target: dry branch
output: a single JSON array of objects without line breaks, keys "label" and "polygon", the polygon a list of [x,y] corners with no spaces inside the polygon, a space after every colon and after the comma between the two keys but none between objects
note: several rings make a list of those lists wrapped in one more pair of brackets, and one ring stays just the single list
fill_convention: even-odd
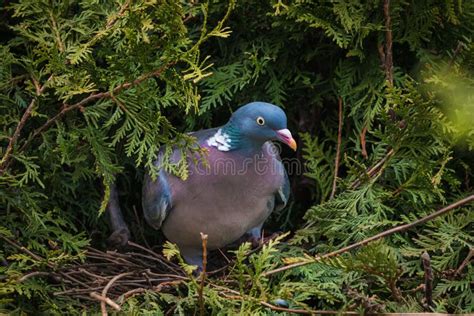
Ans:
[{"label": "dry branch", "polygon": [[[100,301],[102,306],[102,304],[106,304],[110,306],[117,311],[121,311],[121,307],[119,305],[109,298],[101,295],[96,292],[91,292],[90,295],[91,297]],[[103,309],[102,308],[102,314],[103,316],[107,315],[107,311],[105,309],[105,314]]]},{"label": "dry branch", "polygon": [[430,307],[433,306],[433,301],[432,297],[433,291],[433,273],[431,265],[431,259],[428,253],[425,251],[422,255],[421,257],[424,271],[424,286],[425,298],[424,296],[425,309],[426,311],[430,311]]},{"label": "dry branch", "polygon": [[371,242],[385,237],[393,234],[405,231],[413,227],[424,223],[442,215],[456,208],[474,201],[474,194],[469,196],[447,206],[433,213],[415,221],[407,224],[401,225],[395,227],[382,232],[378,234],[373,236],[340,249],[327,254],[315,257],[310,260],[295,263],[272,270],[263,273],[263,277],[284,271],[298,267],[318,262],[323,259],[325,259],[336,256],[354,249],[367,244]]},{"label": "dry branch", "polygon": [[385,52],[384,56],[385,58],[384,62],[384,66],[386,74],[386,78],[391,88],[393,85],[393,56],[392,47],[393,43],[392,32],[392,28],[390,12],[390,0],[384,0],[383,10],[384,14],[385,22]]},{"label": "dry branch", "polygon": [[340,96],[338,99],[338,130],[337,145],[335,161],[334,173],[334,177],[333,181],[332,190],[330,195],[330,199],[333,199],[335,195],[337,187],[337,179],[338,175],[340,158],[340,154],[342,139],[342,122],[343,118],[342,111],[343,113],[342,104],[342,99]]},{"label": "dry branch", "polygon": [[201,277],[200,284],[198,292],[198,296],[200,311],[200,315],[202,316],[205,314],[204,303],[204,297],[203,295],[204,287],[206,279],[207,257],[207,247],[208,235],[205,234],[201,232],[200,235],[201,235],[202,243],[202,255],[203,253],[202,266]]},{"label": "dry branch", "polygon": [[14,147],[19,137],[24,126],[31,115],[33,109],[37,103],[38,97],[41,96],[45,89],[48,82],[52,79],[53,75],[51,75],[41,87],[38,82],[35,78],[31,78],[36,89],[36,95],[31,101],[26,110],[22,116],[12,136],[11,136],[4,155],[0,163],[0,175],[3,175],[7,168],[9,164]]},{"label": "dry branch", "polygon": [[462,271],[470,262],[472,258],[473,256],[474,258],[474,248],[470,248],[468,255],[466,257],[458,268],[455,273],[455,275],[460,275]]}]

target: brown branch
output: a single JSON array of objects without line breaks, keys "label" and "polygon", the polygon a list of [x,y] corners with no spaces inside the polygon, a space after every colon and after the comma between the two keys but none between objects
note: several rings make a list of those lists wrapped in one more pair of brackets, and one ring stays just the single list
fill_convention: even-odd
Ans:
[{"label": "brown branch", "polygon": [[448,66],[448,70],[451,69],[455,61],[455,60],[461,51],[464,46],[464,44],[460,41],[459,40],[456,48],[453,53],[452,57],[449,62]]},{"label": "brown branch", "polygon": [[[55,264],[48,261],[40,256],[35,254],[25,247],[10,239],[0,234],[0,238],[7,242],[8,243],[15,248],[26,254],[30,256],[34,259],[41,262],[45,262],[48,267],[54,270],[55,270],[57,266]],[[75,278],[62,272],[59,272],[60,276],[64,278],[82,285],[83,286],[87,286],[86,284]]]},{"label": "brown branch", "polygon": [[[373,166],[366,170],[364,174],[366,177],[370,178],[374,177],[377,174],[384,169],[383,167],[386,162],[394,155],[395,151],[391,147],[387,152],[385,156]],[[355,180],[350,186],[350,189],[355,189],[361,185],[362,183],[362,179],[358,178],[360,179]]]},{"label": "brown branch", "polygon": [[162,256],[161,256],[155,252],[140,245],[131,241],[126,242],[128,245],[142,250],[152,255],[156,258],[155,260],[167,267],[174,272],[178,274],[179,272],[179,266],[177,266],[171,262],[167,260]]},{"label": "brown branch", "polygon": [[455,275],[459,275],[462,271],[469,263],[471,259],[474,255],[474,248],[470,248],[468,255],[466,257],[461,264],[457,270],[456,269]]},{"label": "brown branch", "polygon": [[318,315],[360,315],[360,313],[358,312],[344,311],[343,312],[339,311],[335,311],[315,310],[310,310],[296,309],[286,308],[278,306],[262,301],[258,302],[263,306],[267,307],[273,310],[278,311],[286,312],[292,314],[297,314]]},{"label": "brown branch", "polygon": [[366,133],[368,129],[367,126],[364,126],[360,134],[361,149],[361,153],[364,159],[367,159],[368,157],[367,151],[366,148]]},{"label": "brown branch", "polygon": [[51,268],[55,268],[55,265],[47,261],[43,258],[30,251],[30,250],[23,246],[22,246],[14,241],[0,234],[0,238],[7,242],[8,243],[15,248],[28,255],[34,259],[38,261],[46,261],[46,264]]},{"label": "brown branch", "polygon": [[202,270],[201,275],[200,286],[198,290],[198,298],[200,310],[200,315],[203,316],[205,315],[204,302],[204,297],[203,295],[204,287],[206,279],[207,257],[207,247],[208,235],[205,234],[201,232],[200,235],[201,235],[202,243],[202,252],[203,256],[202,265]]},{"label": "brown branch", "polygon": [[42,86],[39,86],[37,80],[33,78],[32,80],[36,90],[36,97],[33,98],[21,118],[12,136],[11,136],[4,155],[0,163],[0,175],[3,175],[7,168],[9,164],[14,147],[19,137],[24,126],[31,115],[32,111],[36,104],[39,96],[43,93],[47,83],[52,79],[53,75],[51,75]]},{"label": "brown branch", "polygon": [[429,254],[425,251],[422,255],[421,257],[424,271],[424,290],[425,294],[424,301],[425,305],[424,307],[426,311],[430,311],[430,307],[434,306],[433,305],[432,295],[433,289],[433,273],[431,265],[431,260]]},{"label": "brown branch", "polygon": [[107,22],[106,29],[107,30],[111,28],[115,23],[118,19],[119,18],[123,16],[130,3],[130,0],[128,0],[122,5],[119,11],[116,16],[111,19]]},{"label": "brown branch", "polygon": [[[135,272],[126,272],[115,276],[109,281],[102,291],[101,296],[105,298],[107,298],[107,293],[114,283],[121,278],[124,277],[135,274],[133,273]],[[105,301],[101,301],[101,308],[102,316],[107,316],[106,302]]]},{"label": "brown branch", "polygon": [[29,139],[20,149],[20,151],[25,149],[31,142],[35,138],[39,135],[51,125],[61,118],[67,113],[71,111],[82,107],[94,101],[102,99],[109,98],[113,95],[130,88],[133,87],[150,78],[159,76],[168,68],[175,64],[177,62],[171,62],[156,70],[145,74],[139,77],[133,81],[124,83],[119,85],[108,92],[92,93],[80,101],[76,103],[71,105],[63,104],[61,111],[54,116],[49,119],[40,127],[34,131]]},{"label": "brown branch", "polygon": [[24,275],[19,279],[18,278],[18,282],[23,282],[32,277],[37,276],[49,276],[52,274],[48,272],[35,271]]},{"label": "brown branch", "polygon": [[294,263],[272,270],[263,273],[262,276],[266,276],[309,264],[315,263],[328,258],[336,256],[367,244],[371,242],[393,234],[403,232],[415,226],[425,223],[454,209],[474,201],[474,194],[473,194],[449,205],[433,213],[415,221],[407,224],[397,226],[387,230],[368,238],[324,255],[315,257],[310,260]]},{"label": "brown branch", "polygon": [[54,17],[52,10],[50,10],[49,13],[50,13],[50,17],[52,22],[52,26],[58,46],[59,51],[62,53],[65,51],[65,48],[61,38],[60,33],[58,28],[57,23]]},{"label": "brown branch", "polygon": [[97,31],[96,33],[90,41],[84,44],[85,47],[89,47],[93,46],[96,42],[106,35],[109,30],[113,28],[116,23],[116,22],[120,20],[118,19],[124,16],[126,10],[130,4],[131,0],[128,0],[122,4],[119,10],[116,15],[109,18],[106,24],[104,29],[102,30]]},{"label": "brown branch", "polygon": [[[318,315],[318,314],[322,315],[326,314],[333,315],[331,314],[354,315],[358,315],[361,313],[348,311],[348,312],[335,311],[313,310],[296,309],[286,308],[274,305],[264,301],[258,301],[260,305],[261,305],[276,311],[283,311],[288,313],[297,314]],[[227,298],[237,300],[250,300],[253,298],[244,296],[239,292],[225,287],[210,283],[210,285],[214,287],[233,294],[234,295],[228,295],[221,293]]]},{"label": "brown branch", "polygon": [[[103,303],[104,305],[106,304],[110,306],[115,310],[117,311],[121,311],[121,307],[116,303],[114,301],[107,297],[102,296],[96,292],[92,292],[88,295],[93,298],[100,301],[102,306]],[[104,311],[101,307],[102,311],[102,315],[105,316],[107,315],[107,312],[104,313]]]},{"label": "brown branch", "polygon": [[391,88],[393,85],[393,65],[392,44],[393,46],[392,29],[390,11],[390,0],[384,0],[383,8],[385,21],[385,61],[384,66],[385,68],[386,78]]},{"label": "brown branch", "polygon": [[337,186],[337,181],[339,166],[340,158],[340,154],[342,139],[342,124],[343,114],[342,112],[343,108],[342,99],[340,96],[338,99],[338,130],[337,145],[335,161],[334,173],[334,177],[331,194],[330,195],[330,199],[333,199],[335,195]]}]

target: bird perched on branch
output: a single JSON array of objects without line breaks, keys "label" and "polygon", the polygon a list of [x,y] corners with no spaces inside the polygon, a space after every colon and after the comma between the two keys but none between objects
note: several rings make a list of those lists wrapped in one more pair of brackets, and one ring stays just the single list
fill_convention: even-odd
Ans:
[{"label": "bird perched on branch", "polygon": [[[290,191],[289,180],[276,147],[271,141],[281,141],[296,151],[296,143],[287,127],[287,119],[283,110],[272,104],[260,102],[253,102],[238,109],[224,126],[190,133],[196,138],[198,145],[207,152],[206,163],[200,162],[196,164],[191,161],[193,157],[187,157],[190,161],[190,171],[188,179],[184,180],[172,175],[161,169],[155,181],[148,174],[144,180],[142,200],[144,214],[147,223],[156,229],[161,228],[167,238],[178,245],[183,256],[188,263],[202,267],[202,247],[200,233],[208,234],[207,246],[209,250],[223,247],[237,240],[246,234],[257,240],[261,237],[261,230],[264,222],[273,211],[283,208],[287,203]],[[177,161],[181,158],[178,150],[174,150],[172,160]],[[159,167],[164,156],[161,152],[155,164]]]}]

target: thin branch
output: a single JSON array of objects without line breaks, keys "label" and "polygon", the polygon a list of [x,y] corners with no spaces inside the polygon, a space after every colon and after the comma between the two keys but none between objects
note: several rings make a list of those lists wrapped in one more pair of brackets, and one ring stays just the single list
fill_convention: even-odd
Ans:
[{"label": "thin branch", "polygon": [[335,161],[334,173],[334,177],[331,194],[330,195],[330,199],[333,199],[335,195],[337,186],[337,182],[339,166],[340,158],[340,154],[342,139],[342,130],[343,110],[342,99],[340,96],[338,99],[338,130],[337,145]]},{"label": "thin branch", "polygon": [[459,275],[462,271],[469,263],[471,259],[474,255],[474,248],[470,248],[468,255],[466,257],[461,264],[457,270],[456,269],[455,275]]},{"label": "thin branch", "polygon": [[90,103],[101,99],[110,98],[114,95],[124,90],[128,89],[137,85],[150,78],[159,76],[168,68],[175,64],[177,62],[170,62],[156,70],[145,74],[130,82],[126,82],[119,85],[108,92],[92,93],[80,101],[72,105],[64,104],[60,112],[46,121],[43,125],[34,131],[29,139],[20,149],[20,151],[24,150],[31,142],[35,138],[57,121],[61,118],[67,113],[71,111],[82,107]]},{"label": "thin branch", "polygon": [[432,295],[433,291],[433,272],[431,266],[431,260],[429,254],[425,251],[422,255],[421,257],[424,271],[424,290],[425,294],[424,301],[425,305],[424,307],[426,311],[430,311],[430,307],[434,306],[433,305]]},{"label": "thin branch", "polygon": [[[116,303],[114,301],[107,297],[102,296],[96,292],[92,292],[88,295],[93,298],[100,301],[102,306],[103,303],[104,305],[106,304],[110,306],[115,310],[117,311],[121,311],[121,307]],[[105,316],[107,315],[107,312],[104,313],[104,310],[102,308],[102,315]]]},{"label": "thin branch", "polygon": [[25,247],[24,247],[12,240],[0,234],[0,238],[7,242],[8,243],[15,248],[28,255],[37,261],[46,262],[47,266],[50,268],[54,269],[55,267],[56,266],[43,258],[30,251],[30,250]]},{"label": "thin branch", "polygon": [[[338,311],[311,310],[297,309],[286,308],[274,305],[264,301],[258,301],[260,305],[261,305],[276,311],[283,311],[288,313],[297,314],[318,315],[318,314],[322,315],[327,314],[331,315],[334,314],[353,315],[357,315],[361,314],[357,312],[345,311],[344,312]],[[210,283],[210,285],[214,287],[233,294],[232,296],[223,294],[226,298],[237,300],[250,300],[253,298],[245,296],[242,296],[240,292],[221,286],[214,284]]]},{"label": "thin branch", "polygon": [[325,259],[339,255],[374,241],[396,233],[403,232],[415,226],[425,223],[454,209],[474,201],[474,194],[473,194],[447,206],[433,213],[415,221],[407,224],[397,226],[387,230],[368,238],[324,255],[315,257],[310,260],[295,263],[262,273],[262,276],[266,276],[302,266],[318,262]]},{"label": "thin branch", "polygon": [[361,149],[361,153],[364,159],[366,159],[368,158],[368,154],[366,148],[366,134],[368,129],[367,126],[364,126],[360,134]]},{"label": "thin branch", "polygon": [[83,45],[90,48],[93,45],[104,36],[106,35],[109,30],[113,28],[119,19],[123,17],[125,13],[125,12],[129,6],[131,1],[127,0],[121,6],[119,10],[115,16],[110,17],[110,18],[107,22],[104,29],[97,32],[92,39],[88,42]]},{"label": "thin branch", "polygon": [[52,28],[54,32],[56,41],[57,42],[59,51],[62,53],[65,51],[65,48],[62,40],[60,34],[57,24],[57,23],[53,14],[52,10],[49,11],[52,24]]},{"label": "thin branch", "polygon": [[198,290],[198,298],[200,310],[200,315],[203,316],[205,315],[204,302],[204,297],[203,295],[204,287],[206,279],[207,257],[207,247],[208,235],[205,234],[201,232],[202,248],[203,259],[202,262],[202,270],[201,275],[200,286]]},{"label": "thin branch", "polygon": [[[122,273],[112,278],[107,284],[102,291],[102,297],[107,298],[107,293],[114,283],[121,278],[124,277],[135,274],[133,273],[135,272],[125,272],[127,273]],[[101,308],[102,316],[107,316],[106,302],[105,301],[101,301]]]},{"label": "thin branch", "polygon": [[[377,174],[382,170],[385,163],[393,156],[395,152],[393,148],[390,148],[387,152],[385,156],[373,166],[366,170],[364,174],[366,177],[371,178]],[[361,185],[362,181],[361,176],[350,185],[350,189],[355,189]]]},{"label": "thin branch", "polygon": [[393,46],[392,29],[390,11],[390,0],[384,0],[384,4],[383,8],[385,21],[385,60],[384,67],[385,65],[386,78],[389,83],[389,86],[392,87],[393,85],[393,63],[392,44]]},{"label": "thin branch", "polygon": [[451,69],[455,61],[455,60],[461,51],[463,49],[464,45],[461,41],[458,41],[458,43],[449,62],[448,66],[448,70]]},{"label": "thin branch", "polygon": [[140,245],[131,241],[126,242],[128,245],[142,250],[152,255],[156,258],[155,260],[161,263],[177,274],[179,273],[179,266],[178,266],[167,260],[166,259],[155,252]]},{"label": "thin branch", "polygon": [[289,313],[294,314],[320,315],[359,315],[361,314],[358,312],[344,311],[343,312],[339,311],[335,311],[315,310],[308,310],[296,309],[286,308],[278,306],[268,303],[264,301],[260,301],[259,303],[264,306],[276,311],[280,311]]},{"label": "thin branch", "polygon": [[115,23],[118,19],[119,18],[123,16],[130,3],[130,0],[124,2],[116,16],[112,18],[108,21],[106,26],[106,30],[110,29]]},{"label": "thin branch", "polygon": [[26,274],[19,279],[18,282],[23,282],[32,277],[37,276],[49,276],[52,274],[48,272],[34,271],[36,272],[33,272]]},{"label": "thin branch", "polygon": [[47,83],[52,79],[53,75],[51,75],[41,87],[39,85],[36,79],[32,78],[34,84],[36,89],[36,97],[33,98],[27,108],[20,120],[12,136],[11,136],[4,155],[0,163],[0,175],[3,175],[7,168],[9,164],[14,147],[26,122],[29,118],[37,102],[39,96],[43,93]]}]

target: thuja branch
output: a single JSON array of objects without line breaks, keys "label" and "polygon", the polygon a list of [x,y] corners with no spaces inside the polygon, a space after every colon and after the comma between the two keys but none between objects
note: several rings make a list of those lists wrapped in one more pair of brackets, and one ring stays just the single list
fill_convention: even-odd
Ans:
[{"label": "thuja branch", "polygon": [[263,273],[263,277],[298,267],[310,264],[332,257],[334,257],[359,247],[393,234],[405,231],[413,227],[427,222],[435,218],[445,214],[454,209],[474,201],[474,194],[449,205],[433,213],[408,224],[400,225],[382,232],[378,234],[335,251],[329,253],[321,256],[317,256],[309,260],[298,262],[272,270]]},{"label": "thuja branch", "polygon": [[54,123],[63,117],[67,113],[71,111],[82,107],[92,102],[107,98],[112,98],[116,94],[124,90],[128,89],[137,85],[144,81],[153,77],[158,77],[167,69],[177,62],[171,62],[156,70],[145,74],[139,77],[133,81],[127,82],[121,84],[109,91],[105,92],[96,93],[92,93],[80,101],[71,105],[63,104],[61,111],[54,116],[50,118],[41,126],[33,132],[31,136],[28,140],[20,149],[20,151],[28,147],[31,141],[47,129]]},{"label": "thuja branch", "polygon": [[53,78],[52,74],[41,87],[38,82],[34,77],[32,80],[34,85],[36,89],[36,95],[31,101],[26,110],[22,116],[12,136],[11,136],[4,155],[0,163],[0,175],[3,175],[9,164],[14,147],[19,137],[24,126],[31,115],[33,109],[37,103],[38,97],[43,93],[47,83]]}]

